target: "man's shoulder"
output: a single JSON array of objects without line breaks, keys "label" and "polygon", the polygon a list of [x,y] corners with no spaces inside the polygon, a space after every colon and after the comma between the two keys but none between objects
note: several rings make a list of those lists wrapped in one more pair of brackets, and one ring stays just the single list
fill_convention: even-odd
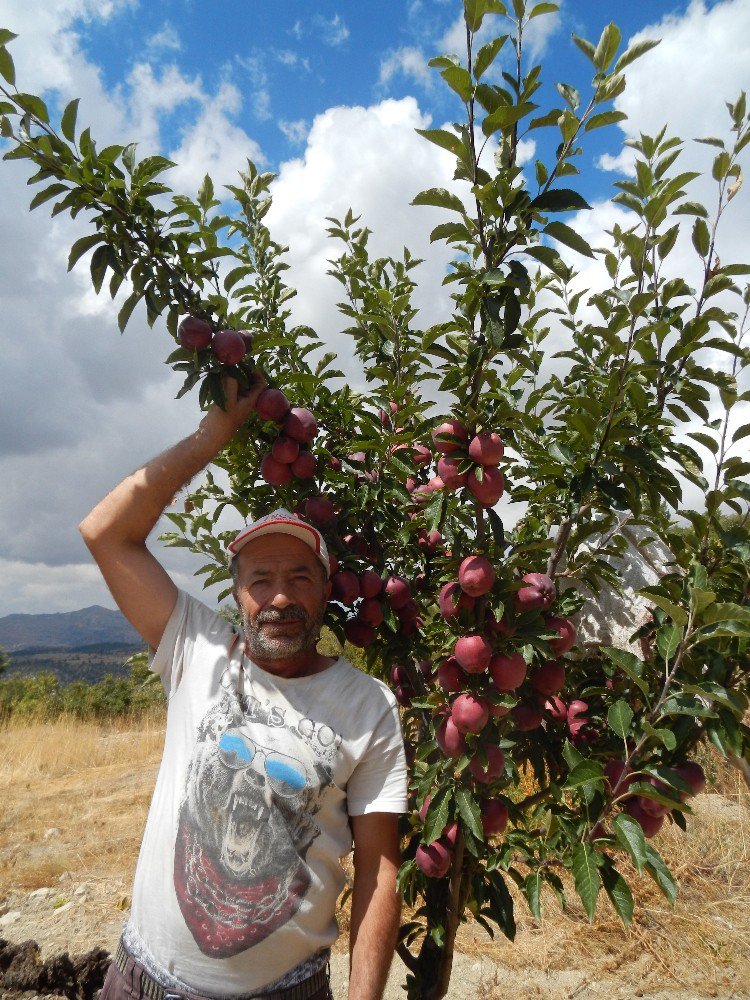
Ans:
[{"label": "man's shoulder", "polygon": [[237,632],[235,626],[219,610],[210,607],[202,601],[183,590],[178,590],[178,597],[173,614],[177,622],[183,621],[186,633],[195,638],[206,638],[211,641],[218,640],[225,641]]}]

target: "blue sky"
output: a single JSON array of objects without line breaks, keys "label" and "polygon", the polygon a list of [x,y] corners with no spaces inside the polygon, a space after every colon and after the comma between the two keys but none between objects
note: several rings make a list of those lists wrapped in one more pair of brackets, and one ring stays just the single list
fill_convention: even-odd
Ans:
[{"label": "blue sky", "polygon": [[[413,131],[459,118],[461,109],[426,62],[434,54],[457,50],[461,35],[460,0],[383,0],[379,4],[337,0],[308,4],[293,0],[160,0],[0,0],[0,25],[20,34],[12,46],[20,89],[43,94],[53,106],[81,96],[79,123],[89,123],[99,143],[140,141],[140,155],[160,151],[180,164],[167,177],[176,190],[194,194],[206,170],[218,185],[233,182],[248,156],[278,173],[269,223],[277,242],[289,245],[289,281],[298,288],[293,320],[313,325],[356,378],[339,331],[338,286],[324,275],[335,248],[325,234],[325,216],[343,214],[350,205],[373,230],[374,253],[398,253],[405,242],[423,259],[417,302],[425,325],[444,317],[450,304],[441,282],[447,262],[445,248],[428,244],[428,232],[444,218],[434,209],[408,207],[420,188],[452,185],[451,160]],[[67,248],[86,231],[84,218],[50,220],[44,209],[29,215],[25,166],[0,162],[0,293],[4,321],[0,333],[3,376],[0,404],[0,613],[73,610],[94,603],[113,604],[75,529],[82,517],[123,475],[192,430],[199,416],[195,397],[174,400],[179,384],[163,362],[173,344],[159,323],[151,332],[137,310],[124,337],[116,331],[117,302],[93,295],[85,267],[66,273]],[[725,101],[750,88],[750,3],[746,0],[651,2],[564,0],[558,14],[537,19],[528,41],[544,67],[543,108],[555,94],[554,81],[570,82],[586,95],[592,72],[569,36],[574,32],[595,42],[608,21],[619,23],[624,37],[660,37],[663,43],[628,70],[628,88],[617,104],[630,120],[587,139],[578,185],[593,208],[567,220],[597,246],[614,223],[628,221],[624,211],[610,202],[614,182],[632,167],[623,140],[642,131],[653,135],[665,124],[687,139],[707,134],[726,134]],[[750,206],[746,184],[721,226],[721,261],[746,261]],[[154,546],[180,586],[201,595],[194,556]],[[711,149],[688,141],[681,161],[683,169],[710,170]],[[688,237],[672,254],[679,272],[689,277],[697,263]],[[603,280],[600,266],[576,259],[582,282],[594,288]],[[711,184],[695,181],[693,197],[712,198]],[[523,150],[530,161],[544,148],[528,143]]]}]

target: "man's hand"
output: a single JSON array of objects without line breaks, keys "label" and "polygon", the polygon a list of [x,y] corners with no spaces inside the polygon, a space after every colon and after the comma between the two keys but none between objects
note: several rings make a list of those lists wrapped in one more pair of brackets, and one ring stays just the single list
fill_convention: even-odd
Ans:
[{"label": "man's hand", "polygon": [[226,444],[236,432],[249,418],[255,409],[259,395],[268,387],[265,374],[261,368],[256,368],[253,374],[252,384],[247,388],[241,387],[235,378],[227,377],[222,381],[226,403],[225,410],[212,403],[201,422],[201,429]]}]

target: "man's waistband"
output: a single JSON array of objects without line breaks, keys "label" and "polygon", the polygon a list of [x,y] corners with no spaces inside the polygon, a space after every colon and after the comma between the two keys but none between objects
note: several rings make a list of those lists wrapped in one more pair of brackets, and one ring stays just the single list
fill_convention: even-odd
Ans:
[{"label": "man's waistband", "polygon": [[[140,980],[140,992],[149,1000],[211,1000],[217,999],[190,991],[182,991],[164,988],[128,953],[120,939],[113,960],[117,968],[124,976],[129,977],[136,972],[136,981]],[[270,992],[255,992],[243,995],[232,995],[231,1000],[309,1000],[325,989],[329,982],[329,969],[325,966],[300,983],[287,988]]]}]

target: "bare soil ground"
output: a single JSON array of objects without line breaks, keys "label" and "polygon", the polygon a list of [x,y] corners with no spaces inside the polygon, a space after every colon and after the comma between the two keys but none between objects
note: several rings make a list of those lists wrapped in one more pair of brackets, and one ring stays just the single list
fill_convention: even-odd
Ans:
[{"label": "bare soil ground", "polygon": [[[597,1000],[638,996],[651,1000],[750,1000],[750,796],[738,773],[707,760],[707,768],[714,778],[708,792],[698,798],[686,835],[669,823],[654,841],[678,879],[681,894],[672,909],[649,879],[634,877],[633,887],[638,903],[632,926],[624,929],[608,903],[603,903],[592,926],[571,893],[569,909],[563,914],[551,896],[543,901],[543,921],[534,921],[521,898],[517,902],[518,936],[513,944],[498,936],[493,942],[478,925],[467,923],[460,932],[450,997],[483,1000],[512,996],[516,1000]],[[15,944],[32,938],[39,943],[43,959],[65,951],[77,955],[99,946],[113,951],[128,910],[130,885],[164,738],[162,719],[156,716],[137,725],[63,722],[11,726],[0,733],[0,938]],[[334,954],[333,977],[336,1000],[346,998],[346,932],[349,913],[341,911],[342,936]],[[402,997],[403,966],[395,959],[387,999]]]}]

